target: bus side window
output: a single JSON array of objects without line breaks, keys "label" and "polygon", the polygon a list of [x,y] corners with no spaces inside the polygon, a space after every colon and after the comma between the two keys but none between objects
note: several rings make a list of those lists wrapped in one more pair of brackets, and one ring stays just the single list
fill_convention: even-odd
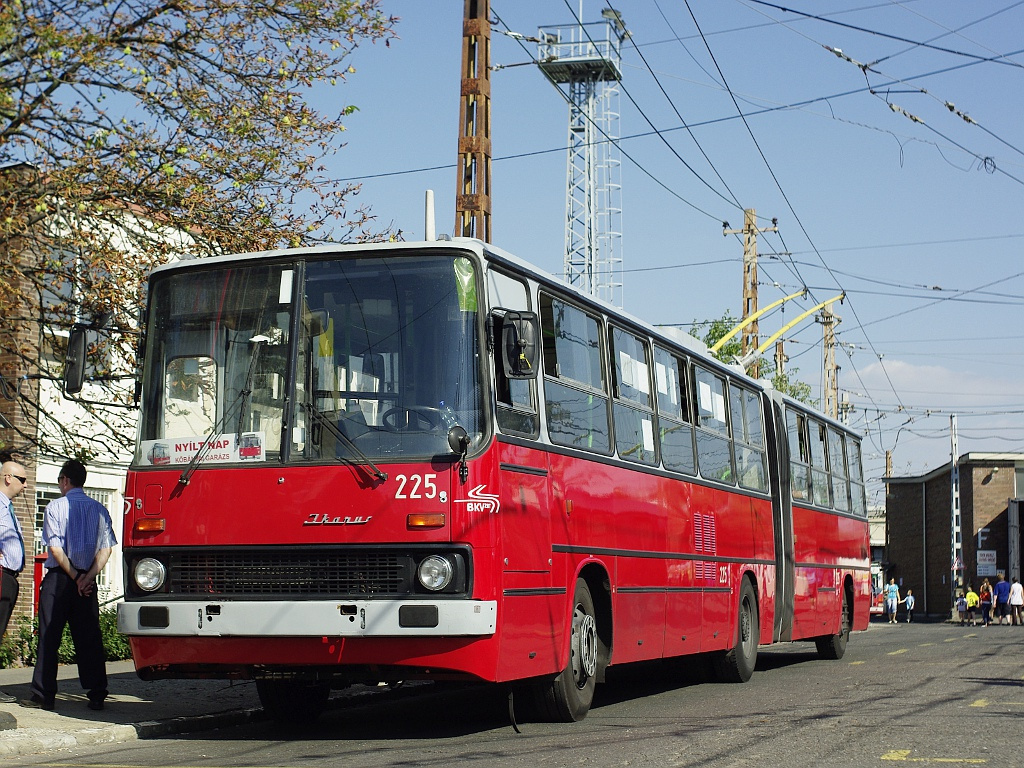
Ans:
[{"label": "bus side window", "polygon": [[692,475],[696,473],[694,438],[686,362],[660,347],[656,346],[654,352],[660,446],[663,464],[667,469]]},{"label": "bus side window", "polygon": [[494,310],[492,314],[492,339],[495,351],[494,363],[496,412],[496,421],[502,432],[531,437],[537,436],[539,429],[536,389],[536,381],[528,379],[510,379],[505,375],[498,346],[502,337],[505,310],[530,311],[530,305],[527,284],[492,268],[487,272],[487,282],[490,305]]},{"label": "bus side window", "polygon": [[548,434],[553,443],[609,454],[611,448],[607,390],[602,362],[601,324],[597,318],[566,302],[543,293],[540,298],[543,350],[545,403]]},{"label": "bus side window", "polygon": [[821,423],[815,420],[808,420],[809,427],[811,462],[811,484],[813,503],[822,506],[830,506],[830,494],[826,447],[826,427]]},{"label": "bus side window", "polygon": [[867,517],[866,495],[862,467],[861,447],[859,442],[851,437],[847,437],[848,474],[850,482],[851,500],[852,511],[860,517]]},{"label": "bus side window", "polygon": [[762,491],[767,489],[767,469],[761,418],[761,403],[757,393],[731,383],[730,388],[730,400],[734,443],[739,484],[743,487]]},{"label": "bus side window", "polygon": [[701,476],[724,482],[735,483],[735,472],[733,464],[733,448],[729,432],[725,379],[700,366],[694,366],[699,424],[696,434],[698,463]]},{"label": "bus side window", "polygon": [[620,458],[652,465],[657,463],[653,421],[649,353],[646,341],[613,326],[610,333],[614,400],[613,411],[616,447]]},{"label": "bus side window", "polygon": [[833,503],[835,509],[842,511],[849,511],[850,507],[846,450],[845,449],[845,435],[832,428],[828,428],[828,437],[829,461]]},{"label": "bus side window", "polygon": [[807,439],[807,428],[806,417],[801,413],[787,408],[787,425],[791,470],[791,484],[792,496],[794,500],[807,500],[809,496],[810,472],[810,457]]}]

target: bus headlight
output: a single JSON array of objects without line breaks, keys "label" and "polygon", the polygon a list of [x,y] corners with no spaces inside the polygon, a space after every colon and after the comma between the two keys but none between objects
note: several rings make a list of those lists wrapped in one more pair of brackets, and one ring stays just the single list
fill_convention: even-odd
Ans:
[{"label": "bus headlight", "polygon": [[134,578],[137,585],[141,590],[148,592],[152,592],[161,588],[164,584],[166,577],[166,568],[160,561],[150,557],[145,557],[136,562],[134,569]]},{"label": "bus headlight", "polygon": [[454,573],[454,567],[448,558],[438,555],[429,555],[419,565],[417,571],[418,580],[423,587],[432,591],[439,591],[444,589],[451,583]]}]

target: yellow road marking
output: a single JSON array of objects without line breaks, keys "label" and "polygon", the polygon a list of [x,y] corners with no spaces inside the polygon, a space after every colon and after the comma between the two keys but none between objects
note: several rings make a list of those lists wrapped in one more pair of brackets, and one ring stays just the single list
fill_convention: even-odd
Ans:
[{"label": "yellow road marking", "polygon": [[908,649],[898,649],[900,650],[893,651],[888,653],[888,655],[897,655],[902,654],[908,652]]},{"label": "yellow road marking", "polygon": [[978,699],[969,706],[974,707],[984,707],[988,706],[989,702],[987,699]]},{"label": "yellow road marking", "polygon": [[863,661],[852,661],[854,662],[850,662],[850,664],[851,666],[856,665],[860,665],[866,663]]},{"label": "yellow road marking", "polygon": [[880,757],[883,760],[898,761],[948,763],[980,764],[987,763],[986,759],[956,758],[928,757],[910,757],[912,750],[891,750]]}]

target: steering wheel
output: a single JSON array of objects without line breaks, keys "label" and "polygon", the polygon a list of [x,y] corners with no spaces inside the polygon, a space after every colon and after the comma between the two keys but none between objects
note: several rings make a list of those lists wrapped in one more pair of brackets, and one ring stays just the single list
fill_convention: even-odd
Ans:
[{"label": "steering wheel", "polygon": [[397,407],[391,408],[384,412],[381,418],[381,422],[387,431],[394,432],[433,431],[440,431],[443,423],[439,408],[423,406],[412,406],[410,407]]}]

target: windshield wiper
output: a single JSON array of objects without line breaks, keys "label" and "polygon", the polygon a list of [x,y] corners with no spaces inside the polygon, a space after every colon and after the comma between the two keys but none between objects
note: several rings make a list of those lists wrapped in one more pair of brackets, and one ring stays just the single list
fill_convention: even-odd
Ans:
[{"label": "windshield wiper", "polygon": [[225,409],[221,418],[206,437],[198,450],[180,476],[178,481],[179,485],[188,486],[191,475],[195,472],[202,460],[212,447],[212,442],[215,437],[222,434],[223,428],[234,410],[235,406],[241,404],[238,430],[235,441],[239,440],[245,411],[245,405],[252,391],[252,384],[259,352],[262,344],[271,341],[267,336],[255,335],[249,339],[249,343],[255,344],[251,356],[244,386],[229,406]]},{"label": "windshield wiper", "polygon": [[368,472],[382,482],[388,480],[388,475],[377,467],[371,459],[357,447],[353,440],[349,437],[311,403],[307,402],[302,405],[308,412],[310,419],[329,431],[333,436],[346,444],[363,463],[353,461],[344,457],[335,457],[340,460],[347,461],[354,466],[365,468],[369,467]]}]

